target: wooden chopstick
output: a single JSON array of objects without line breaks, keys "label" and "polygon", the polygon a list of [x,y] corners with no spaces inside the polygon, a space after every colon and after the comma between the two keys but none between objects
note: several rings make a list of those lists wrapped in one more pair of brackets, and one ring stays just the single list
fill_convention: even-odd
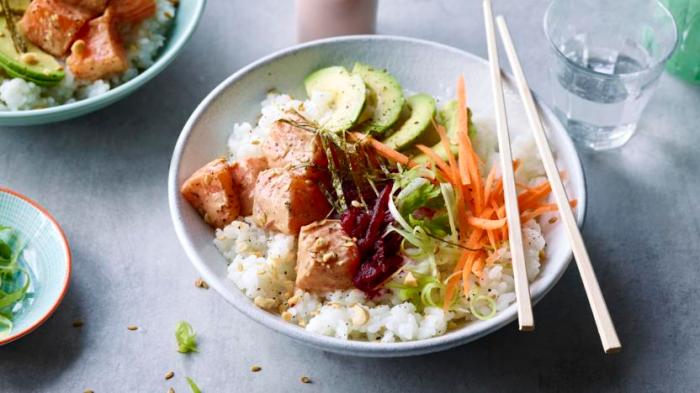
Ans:
[{"label": "wooden chopstick", "polygon": [[621,345],[601,291],[588,254],[569,202],[540,118],[533,98],[524,74],[508,28],[503,16],[498,16],[496,19],[501,39],[514,75],[520,96],[523,102],[529,123],[558,207],[577,265],[604,349],[607,354],[617,352],[621,349]]},{"label": "wooden chopstick", "polygon": [[496,114],[496,124],[505,203],[508,228],[518,315],[519,329],[524,332],[534,330],[534,321],[528,281],[526,270],[522,232],[518,202],[513,167],[513,163],[505,104],[503,95],[501,75],[491,3],[491,0],[483,0],[483,9],[493,97]]}]

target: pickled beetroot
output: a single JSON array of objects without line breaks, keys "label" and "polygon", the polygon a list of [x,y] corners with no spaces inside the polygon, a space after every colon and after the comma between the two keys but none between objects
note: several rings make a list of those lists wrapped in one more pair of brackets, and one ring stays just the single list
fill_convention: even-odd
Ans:
[{"label": "pickled beetroot", "polygon": [[341,224],[346,233],[357,239],[357,243],[361,259],[360,265],[353,279],[354,286],[370,294],[375,294],[378,287],[396,271],[402,266],[403,259],[398,253],[401,241],[401,236],[393,232],[385,235],[386,228],[393,222],[388,206],[392,185],[387,183],[376,201],[371,212],[360,208],[352,207],[341,215]]}]

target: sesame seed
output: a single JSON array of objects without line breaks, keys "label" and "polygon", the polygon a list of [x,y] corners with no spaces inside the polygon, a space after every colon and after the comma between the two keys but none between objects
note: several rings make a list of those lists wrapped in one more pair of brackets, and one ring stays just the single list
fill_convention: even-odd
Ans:
[{"label": "sesame seed", "polygon": [[138,330],[138,326],[134,325],[131,325],[127,326],[127,329],[131,331],[135,331]]},{"label": "sesame seed", "polygon": [[307,376],[302,376],[300,379],[301,383],[308,384],[312,382],[312,380]]},{"label": "sesame seed", "polygon": [[170,371],[166,373],[164,377],[165,380],[168,380],[174,377],[174,372],[172,371]]},{"label": "sesame seed", "polygon": [[258,366],[252,366],[251,369],[252,372],[258,372],[262,370],[262,367]]},{"label": "sesame seed", "polygon": [[73,320],[72,326],[75,328],[79,328],[83,326],[84,326],[84,321],[78,319],[74,321]]}]

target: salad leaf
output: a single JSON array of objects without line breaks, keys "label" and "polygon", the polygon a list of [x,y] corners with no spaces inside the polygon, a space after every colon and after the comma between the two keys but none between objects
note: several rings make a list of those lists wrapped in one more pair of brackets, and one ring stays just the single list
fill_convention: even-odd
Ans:
[{"label": "salad leaf", "polygon": [[23,250],[26,243],[22,241],[20,233],[13,228],[0,225],[0,337],[8,336],[13,327],[12,317],[16,304],[23,300],[27,294],[31,281],[29,272],[21,268],[19,262],[19,258]]},{"label": "salad leaf", "polygon": [[436,206],[433,200],[441,196],[441,192],[439,188],[431,183],[426,178],[418,178],[406,188],[401,191],[397,197],[399,210],[403,216],[407,216],[411,214],[419,208],[423,207],[439,207],[439,204]]},{"label": "salad leaf", "polygon": [[183,353],[196,352],[197,350],[196,334],[193,328],[188,322],[184,321],[179,321],[176,327],[175,336],[177,341],[178,347],[178,352]]},{"label": "salad leaf", "polygon": [[419,226],[426,230],[430,234],[442,238],[448,236],[451,232],[450,221],[447,213],[442,213],[430,218],[419,219],[410,214],[408,218],[409,225],[414,227]]},{"label": "salad leaf", "polygon": [[202,393],[200,389],[192,378],[188,377],[186,377],[187,382],[189,386],[193,393]]}]

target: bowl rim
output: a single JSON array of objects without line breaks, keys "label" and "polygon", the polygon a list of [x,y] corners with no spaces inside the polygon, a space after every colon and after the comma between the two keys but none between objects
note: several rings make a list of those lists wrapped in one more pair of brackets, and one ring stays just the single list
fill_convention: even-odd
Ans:
[{"label": "bowl rim", "polygon": [[63,246],[65,254],[66,270],[65,278],[61,286],[61,292],[52,305],[41,317],[30,324],[27,328],[11,334],[7,337],[0,340],[0,346],[4,345],[19,339],[27,335],[35,330],[45,322],[56,310],[64,298],[69,288],[70,280],[72,273],[72,256],[69,244],[66,236],[63,230],[51,213],[38,203],[32,199],[16,191],[4,187],[0,187],[0,193],[6,193],[18,198],[31,206],[51,222],[55,230],[58,234]]},{"label": "bowl rim", "polygon": [[[201,18],[207,0],[193,0],[197,2],[194,14],[184,29],[182,34],[177,37],[174,41],[170,42],[170,47],[166,50],[159,53],[154,63],[138,74],[133,78],[100,95],[68,103],[46,108],[25,110],[9,111],[0,111],[0,119],[19,119],[37,116],[50,116],[97,105],[117,99],[123,95],[134,91],[144,84],[152,79],[172,63],[191,37]],[[173,39],[170,36],[168,40]]]},{"label": "bowl rim", "polygon": [[[503,327],[518,317],[513,303],[488,321],[482,321],[478,330],[471,332],[468,325],[452,333],[420,340],[389,343],[382,343],[348,340],[316,334],[282,320],[278,316],[258,308],[248,299],[241,300],[228,294],[229,289],[219,282],[218,277],[207,267],[196,246],[189,237],[180,209],[184,204],[180,197],[177,179],[183,151],[191,136],[193,128],[207,109],[218,96],[246,74],[271,62],[320,45],[362,41],[374,42],[379,41],[391,41],[431,46],[442,50],[446,50],[486,65],[488,61],[469,52],[444,44],[428,40],[407,37],[387,35],[358,35],[327,38],[297,45],[274,52],[255,61],[240,69],[225,79],[204,98],[191,115],[180,134],[174,149],[169,170],[168,187],[168,195],[171,218],[179,241],[190,261],[202,276],[226,301],[230,303],[240,312],[260,324],[297,341],[320,349],[347,355],[371,357],[401,357],[440,351],[470,342],[489,334]],[[578,196],[579,202],[576,214],[579,227],[583,224],[586,208],[586,182],[580,157],[569,135],[550,109],[533,93],[540,113],[555,125],[563,136],[562,141],[566,150],[574,155],[574,167],[570,179],[577,178],[582,194]],[[533,305],[543,298],[556,284],[567,269],[573,255],[569,249],[564,258],[561,269],[553,274],[545,285],[537,292],[531,293]],[[506,80],[514,80],[512,76],[504,71]]]}]

